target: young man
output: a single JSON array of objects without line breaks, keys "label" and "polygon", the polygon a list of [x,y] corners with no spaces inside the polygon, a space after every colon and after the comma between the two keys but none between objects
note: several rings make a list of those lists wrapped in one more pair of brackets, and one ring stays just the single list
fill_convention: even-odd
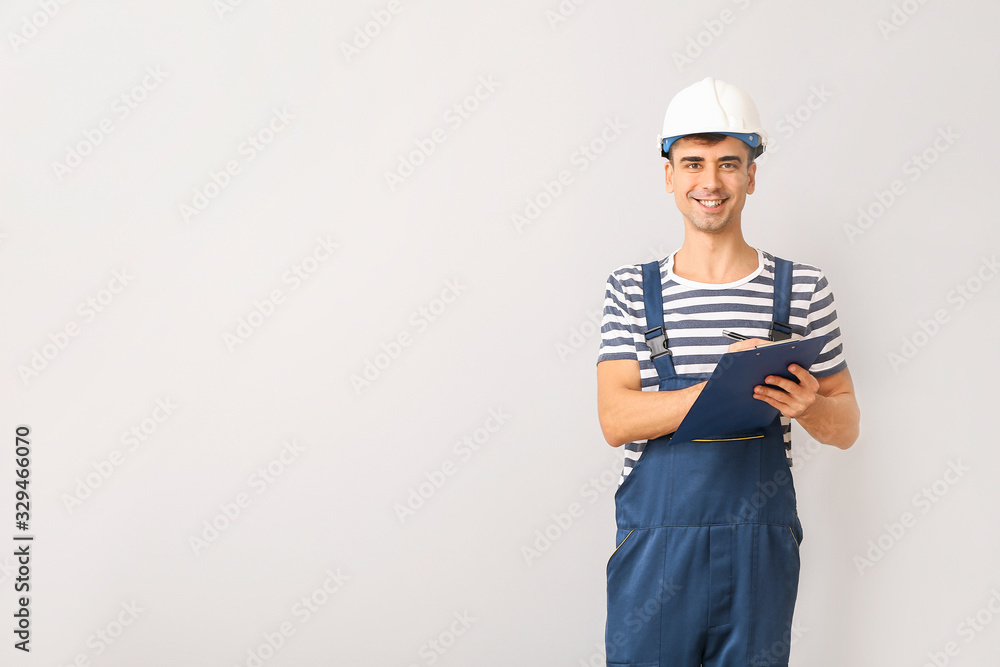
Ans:
[{"label": "young man", "polygon": [[[743,238],[741,214],[747,197],[755,191],[755,161],[767,145],[755,105],[745,91],[709,77],[679,92],[668,106],[660,144],[665,163],[666,186],[682,216],[685,230],[682,247],[657,263],[621,266],[608,279],[597,372],[599,418],[604,437],[614,447],[625,445],[625,464],[616,495],[617,547],[608,562],[607,664],[637,667],[748,667],[788,665],[790,629],[799,576],[798,546],[802,538],[790,468],[790,419],[794,419],[817,441],[847,450],[858,437],[860,415],[842,348],[833,295],[821,270],[806,264],[788,262],[749,245]],[[725,352],[752,348],[762,341],[832,334],[832,338],[809,369],[788,366],[799,382],[769,376],[753,395],[781,412],[768,427],[707,440],[676,442],[671,438]],[[750,338],[734,343],[722,331],[731,330]]]}]

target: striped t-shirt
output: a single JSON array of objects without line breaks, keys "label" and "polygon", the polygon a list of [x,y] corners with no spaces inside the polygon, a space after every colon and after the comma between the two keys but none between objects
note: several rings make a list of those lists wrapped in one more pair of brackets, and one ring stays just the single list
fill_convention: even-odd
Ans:
[{"label": "striped t-shirt", "polygon": [[[768,339],[773,314],[774,256],[758,249],[758,267],[753,273],[737,281],[724,284],[699,283],[674,275],[672,270],[674,253],[659,262],[664,306],[664,324],[677,376],[707,380],[721,357],[733,341],[722,334],[723,329],[758,338]],[[598,360],[631,359],[639,362],[642,391],[657,391],[660,382],[644,336],[647,329],[642,289],[642,265],[625,265],[615,270],[608,278],[602,324],[602,336]],[[846,369],[833,295],[822,270],[806,264],[793,263],[790,323],[794,336],[831,334],[833,338],[823,349],[809,372],[819,379]],[[624,445],[624,465],[619,484],[624,480],[640,457],[647,441],[641,440]],[[790,465],[791,435],[790,419],[781,417]]]}]

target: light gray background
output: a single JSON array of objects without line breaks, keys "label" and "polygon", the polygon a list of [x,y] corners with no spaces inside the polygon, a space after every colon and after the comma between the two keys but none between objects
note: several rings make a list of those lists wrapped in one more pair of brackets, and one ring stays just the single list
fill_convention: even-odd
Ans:
[{"label": "light gray background", "polygon": [[[794,471],[805,535],[792,664],[803,666],[950,664],[998,664],[1000,635],[997,553],[996,344],[1000,280],[986,280],[1000,244],[995,211],[998,5],[986,2],[592,2],[520,1],[490,3],[402,1],[389,24],[349,60],[342,50],[388,3],[244,2],[220,16],[211,0],[165,3],[49,2],[14,0],[0,10],[2,177],[0,256],[3,419],[1,557],[3,665],[251,665],[262,644],[269,665],[602,665],[606,561],[614,545],[613,493],[622,454],[603,442],[596,416],[596,326],[607,276],[615,267],[663,256],[681,245],[683,224],[663,186],[656,138],[667,102],[681,88],[709,74],[750,91],[773,138],[743,218],[750,244],[824,269],[836,296],[846,354],[862,409],[862,436],[848,452],[812,445],[796,426]],[[13,438],[18,423],[32,428],[33,652],[13,651]],[[276,108],[295,116],[201,213],[185,222],[179,210],[270,121]],[[285,301],[233,352],[223,338],[276,288]],[[445,141],[393,190],[384,176],[439,127]],[[296,291],[281,276],[311,254],[322,236],[340,246]],[[251,503],[197,555],[189,541],[243,492]],[[107,117],[114,129],[61,181],[54,167]],[[121,434],[151,418],[158,398],[178,406],[134,452],[123,445]],[[527,228],[511,222],[565,169],[573,179]],[[402,333],[410,343],[359,393],[350,380]],[[302,450],[260,494],[250,479],[293,439]],[[70,512],[66,498],[116,451],[122,463]],[[444,467],[453,473],[403,522],[395,507]],[[71,322],[80,328],[34,377],[18,372]],[[148,67],[165,75],[123,119],[113,101],[141,84]],[[582,172],[578,152],[611,121],[626,126]],[[849,234],[862,208],[874,207],[898,179],[901,193],[862,234]],[[461,123],[447,124],[445,112],[475,93],[482,77],[496,86]],[[455,442],[484,435],[492,409],[506,416],[471,457],[459,456]],[[115,633],[123,603],[143,609],[109,646],[96,640],[98,631]],[[271,656],[264,639],[285,623],[295,630]],[[312,595],[325,603],[304,622],[294,605]],[[102,312],[87,322],[78,305],[111,296]],[[101,293],[123,268],[133,277],[120,293]],[[916,177],[906,162],[926,151],[935,161]],[[558,536],[532,559],[524,555],[545,531]],[[960,308],[955,286],[969,282],[980,290]],[[905,339],[921,345],[911,359],[893,366]],[[436,302],[451,280],[461,287],[451,303]],[[419,329],[420,307],[437,308],[436,320]],[[928,337],[920,327],[940,310],[944,320]],[[937,482],[934,504],[918,497]],[[892,531],[907,511],[913,525]]]}]

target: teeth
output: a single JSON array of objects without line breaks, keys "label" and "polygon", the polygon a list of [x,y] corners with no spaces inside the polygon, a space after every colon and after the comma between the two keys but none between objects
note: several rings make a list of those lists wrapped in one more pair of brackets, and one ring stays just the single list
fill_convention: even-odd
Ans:
[{"label": "teeth", "polygon": [[699,200],[700,203],[705,206],[710,208],[715,207],[721,206],[723,200]]}]

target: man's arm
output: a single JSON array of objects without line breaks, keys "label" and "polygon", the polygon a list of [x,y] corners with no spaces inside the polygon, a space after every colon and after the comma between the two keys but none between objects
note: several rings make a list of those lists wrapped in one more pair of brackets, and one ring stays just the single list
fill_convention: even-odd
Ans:
[{"label": "man's arm", "polygon": [[797,415],[790,414],[785,416],[794,416],[799,424],[818,442],[844,449],[851,447],[859,437],[860,409],[856,400],[853,383],[849,370],[845,369],[833,375],[821,378],[816,378],[797,365],[790,365],[789,370],[800,380],[800,384],[796,385],[787,379],[783,382],[799,387],[806,377],[811,378],[818,385],[811,403],[802,408]]},{"label": "man's arm", "polygon": [[[758,385],[755,389],[755,397],[768,403],[778,409],[783,416],[793,418],[818,442],[847,450],[855,443],[859,435],[860,410],[854,392],[853,381],[847,368],[830,376],[817,378],[798,365],[792,364],[787,369],[798,378],[799,383],[776,376],[767,376],[764,382],[781,387],[784,391]],[[761,339],[749,339],[731,344],[729,351],[748,349],[765,342]]]},{"label": "man's arm", "polygon": [[599,419],[603,434],[609,444],[615,447],[638,440],[656,438],[676,430],[706,383],[702,382],[682,390],[642,392],[638,361],[629,359],[604,360],[597,365]]},{"label": "man's arm", "polygon": [[776,376],[768,376],[764,382],[783,388],[784,392],[760,385],[755,388],[755,397],[777,408],[786,417],[794,418],[818,442],[847,450],[855,443],[859,435],[860,410],[855,397],[853,382],[848,368],[824,378],[816,378],[799,365],[792,364],[787,369],[798,378],[799,383]]}]

